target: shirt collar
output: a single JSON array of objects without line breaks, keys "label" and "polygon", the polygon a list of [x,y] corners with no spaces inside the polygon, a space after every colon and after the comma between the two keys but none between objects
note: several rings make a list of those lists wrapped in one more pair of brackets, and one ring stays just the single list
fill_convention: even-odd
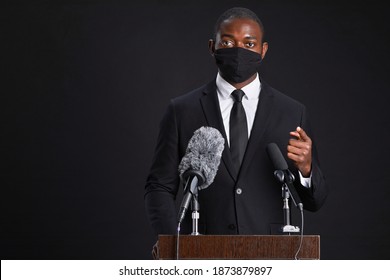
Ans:
[{"label": "shirt collar", "polygon": [[[258,73],[255,79],[250,83],[241,89],[245,92],[245,94],[244,98],[251,100],[260,98],[259,97],[261,88],[261,85]],[[216,80],[216,84],[219,94],[225,99],[230,98],[230,94],[237,88],[234,87],[224,79],[221,76],[218,71]]]}]

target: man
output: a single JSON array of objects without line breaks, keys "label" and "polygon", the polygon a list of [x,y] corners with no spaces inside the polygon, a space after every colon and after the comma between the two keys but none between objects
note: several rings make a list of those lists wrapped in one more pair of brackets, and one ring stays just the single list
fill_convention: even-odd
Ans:
[{"label": "man", "polygon": [[[221,15],[216,24],[214,38],[209,41],[209,47],[219,69],[217,76],[212,82],[183,96],[171,100],[161,124],[155,155],[145,189],[145,204],[152,226],[157,234],[172,234],[176,232],[178,211],[175,206],[175,201],[180,185],[178,166],[186,151],[187,145],[195,130],[203,126],[209,126],[218,129],[225,138],[225,145],[218,171],[213,183],[206,189],[199,191],[200,214],[199,229],[200,234],[276,234],[284,223],[282,207],[281,185],[273,176],[274,167],[267,154],[267,144],[276,143],[288,160],[289,168],[294,174],[296,179],[294,183],[305,209],[315,211],[321,207],[327,195],[324,177],[320,169],[314,145],[310,137],[311,133],[305,108],[303,105],[271,87],[258,76],[257,69],[268,50],[268,43],[264,41],[264,29],[262,23],[252,11],[244,8],[231,8]],[[239,111],[244,124],[234,126],[230,115],[235,115]],[[242,151],[237,153],[235,134],[245,133],[246,141],[238,140]],[[242,97],[241,101],[235,99],[231,93],[238,89]],[[183,228],[181,233],[191,233],[191,227]]]}]

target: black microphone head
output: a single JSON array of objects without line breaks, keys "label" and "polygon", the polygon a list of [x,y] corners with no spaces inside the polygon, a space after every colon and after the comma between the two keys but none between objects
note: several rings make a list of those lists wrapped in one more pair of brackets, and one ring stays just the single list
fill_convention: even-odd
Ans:
[{"label": "black microphone head", "polygon": [[183,180],[183,175],[185,172],[190,170],[197,171],[204,175],[204,183],[197,188],[202,189],[206,188],[213,182],[217,172],[224,147],[225,141],[222,135],[217,129],[210,127],[205,127],[205,126],[196,130],[189,142],[185,154],[180,163],[178,168],[180,176]]},{"label": "black microphone head", "polygon": [[271,143],[267,145],[267,151],[268,155],[274,166],[275,170],[286,170],[288,169],[288,165],[279,148],[276,143]]}]

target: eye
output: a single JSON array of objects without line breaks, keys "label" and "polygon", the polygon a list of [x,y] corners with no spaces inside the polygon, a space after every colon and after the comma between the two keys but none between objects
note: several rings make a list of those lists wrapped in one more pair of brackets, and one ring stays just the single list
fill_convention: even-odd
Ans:
[{"label": "eye", "polygon": [[247,48],[251,48],[255,47],[255,42],[247,42],[246,45]]},{"label": "eye", "polygon": [[232,41],[230,40],[223,40],[225,41],[221,41],[221,45],[224,47],[233,47],[234,45]]}]

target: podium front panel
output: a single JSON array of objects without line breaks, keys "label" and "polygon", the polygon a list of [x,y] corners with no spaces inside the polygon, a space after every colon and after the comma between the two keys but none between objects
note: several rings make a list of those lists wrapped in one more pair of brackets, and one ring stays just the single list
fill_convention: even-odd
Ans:
[{"label": "podium front panel", "polygon": [[[299,248],[302,236],[297,235],[200,235],[196,236],[190,235],[180,235],[179,240],[179,259],[294,259]],[[302,244],[296,259],[320,259],[320,235],[303,235]],[[158,259],[176,259],[177,239],[177,235],[159,235],[158,250]]]}]

